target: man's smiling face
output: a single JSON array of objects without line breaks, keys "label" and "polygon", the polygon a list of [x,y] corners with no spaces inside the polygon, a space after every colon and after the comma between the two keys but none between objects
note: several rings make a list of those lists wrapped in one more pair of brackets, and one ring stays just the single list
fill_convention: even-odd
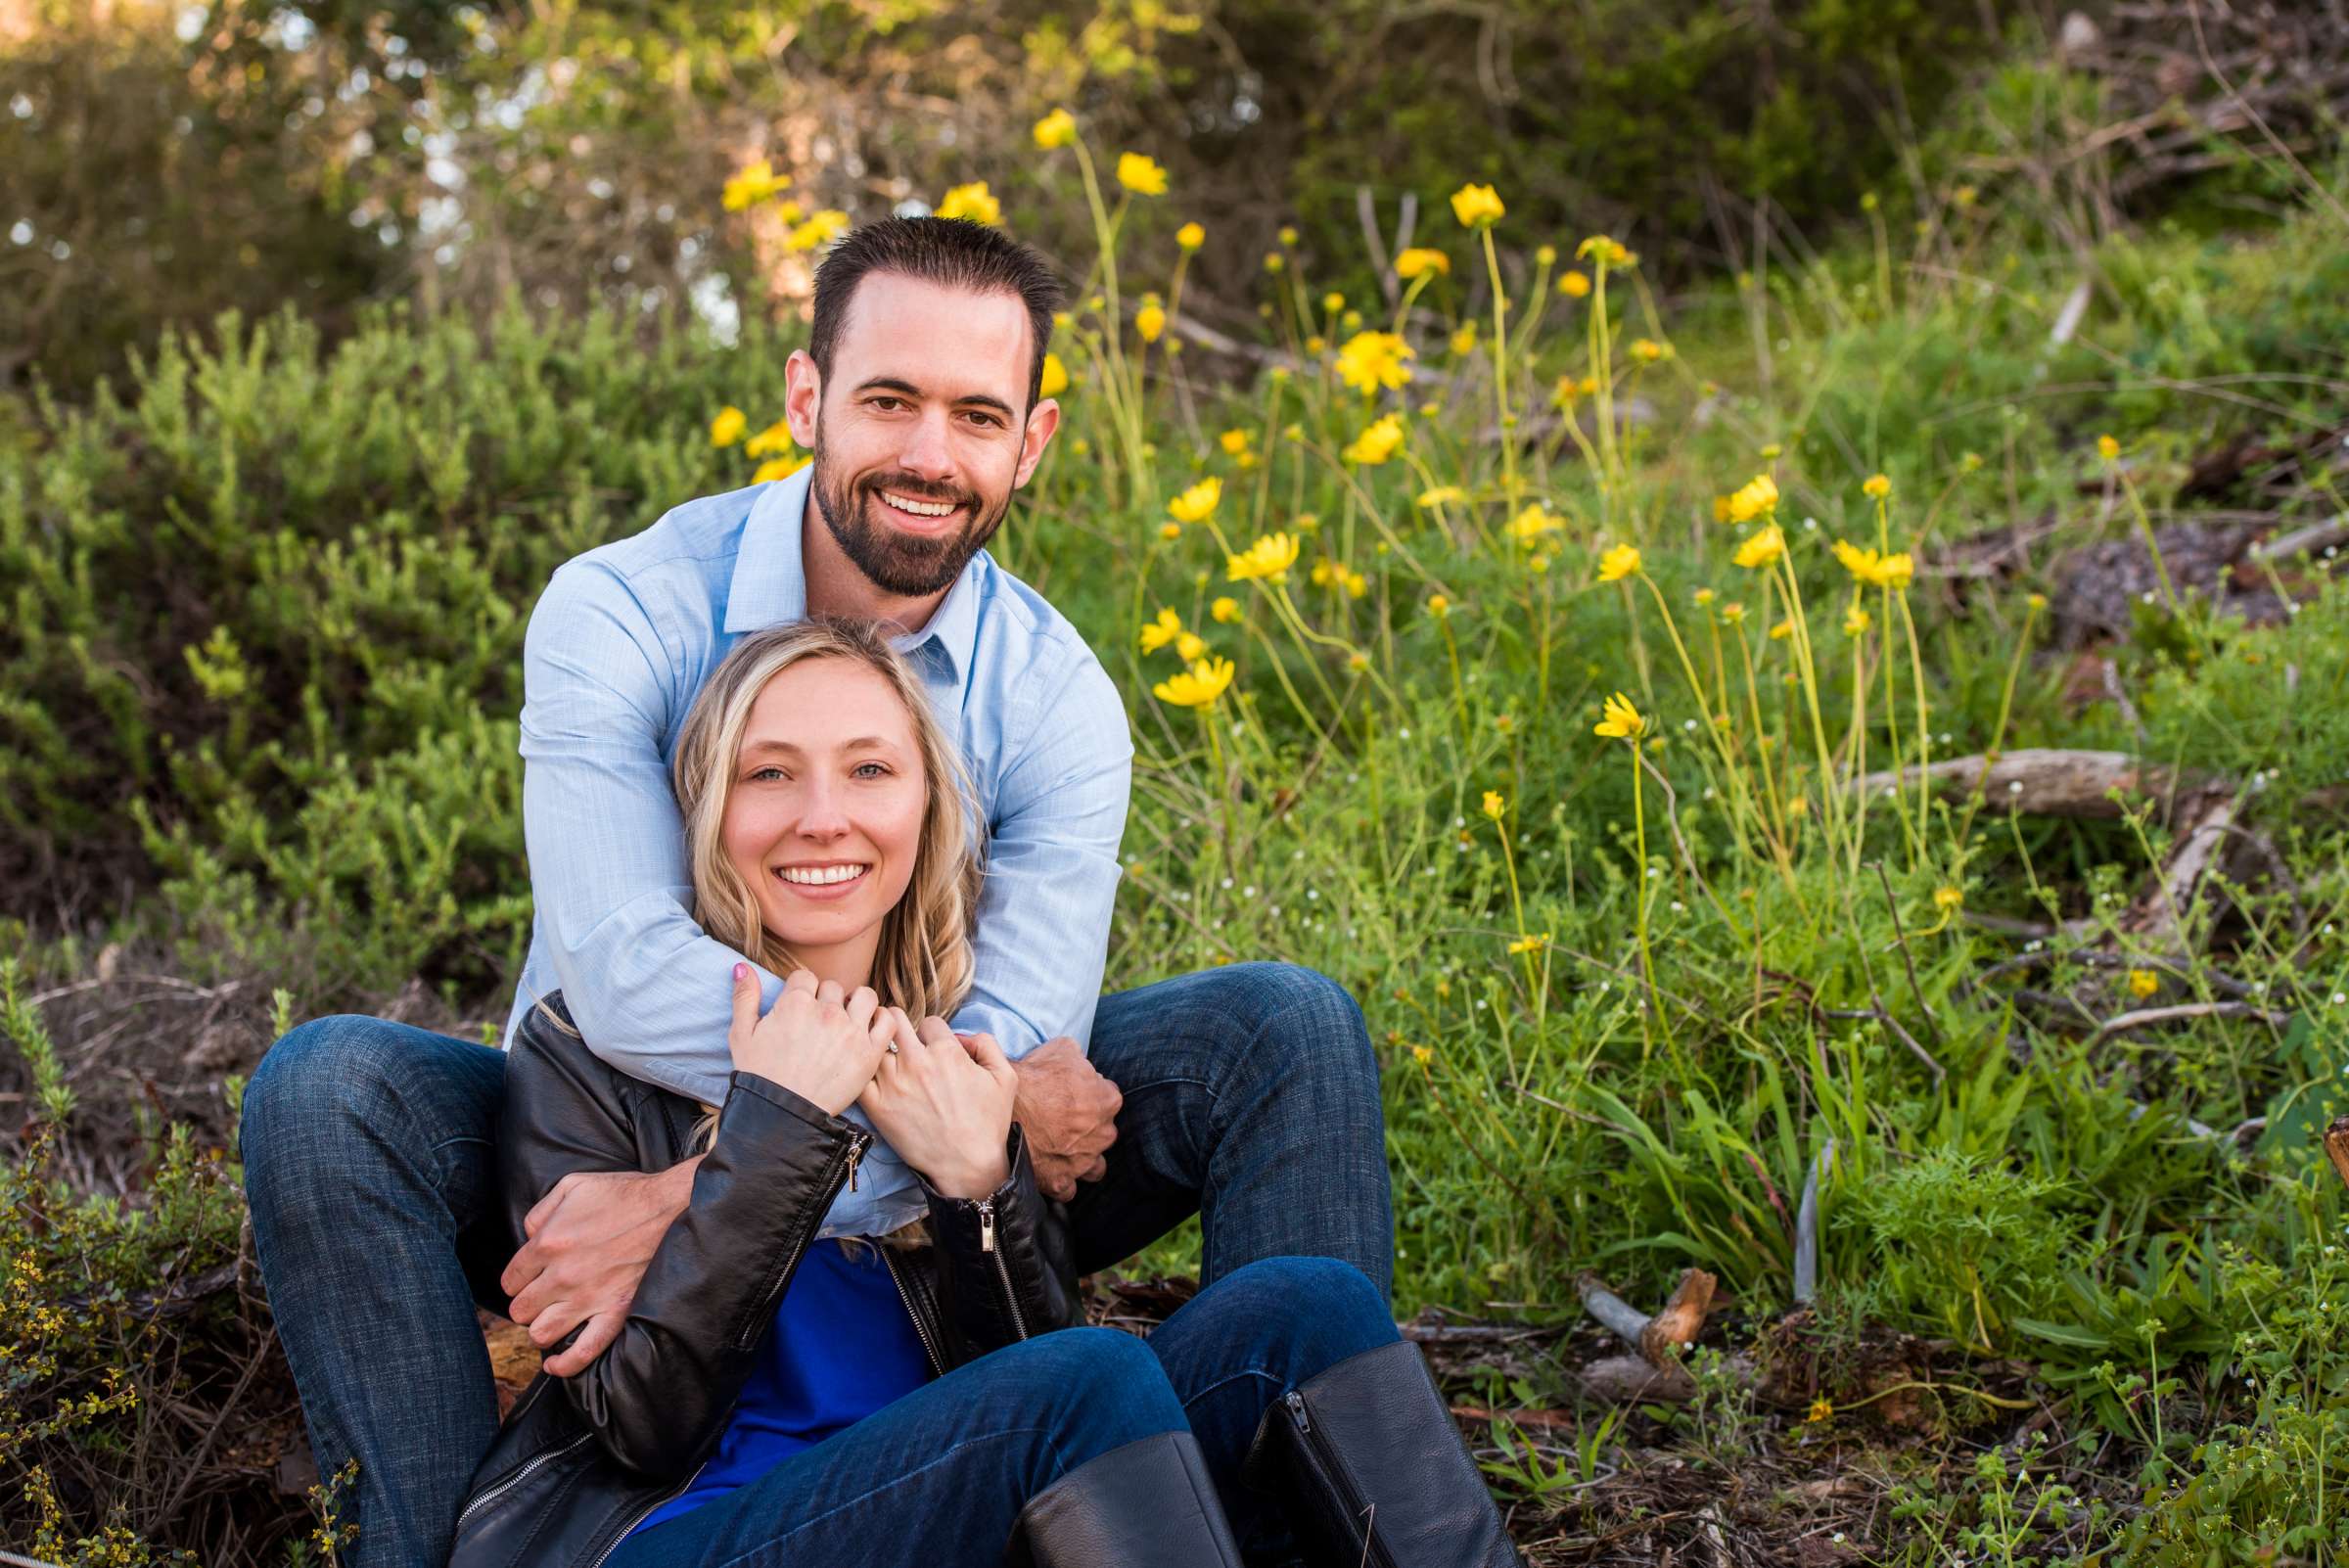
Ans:
[{"label": "man's smiling face", "polygon": [[[1027,481],[1057,423],[1058,407],[1048,400],[1027,407],[1034,347],[1026,306],[1015,294],[955,289],[896,273],[876,272],[859,281],[841,325],[830,374],[806,397],[813,362],[797,352],[790,409],[796,433],[813,452],[812,493],[826,527],[844,553],[879,589],[914,598],[943,591],[1002,523],[1014,489]],[[799,429],[805,413],[813,413],[812,431]]]}]

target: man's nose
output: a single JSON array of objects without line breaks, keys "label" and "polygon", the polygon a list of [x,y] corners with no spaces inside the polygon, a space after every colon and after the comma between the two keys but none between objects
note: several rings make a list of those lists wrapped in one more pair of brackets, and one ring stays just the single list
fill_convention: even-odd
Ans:
[{"label": "man's nose", "polygon": [[947,412],[941,407],[928,410],[915,422],[899,454],[899,464],[909,474],[937,485],[947,485],[954,477],[955,467],[947,422]]}]

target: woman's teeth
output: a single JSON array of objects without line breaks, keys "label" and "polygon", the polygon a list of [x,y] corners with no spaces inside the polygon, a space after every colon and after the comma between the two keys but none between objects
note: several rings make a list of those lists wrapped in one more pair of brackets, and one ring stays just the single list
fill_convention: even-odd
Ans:
[{"label": "woman's teeth", "polygon": [[883,498],[889,505],[914,515],[928,517],[944,517],[957,510],[957,506],[951,503],[926,502],[903,497],[891,492],[882,492]]},{"label": "woman's teeth", "polygon": [[780,867],[776,873],[782,880],[796,884],[820,886],[848,882],[862,876],[869,868],[865,864],[819,867]]}]

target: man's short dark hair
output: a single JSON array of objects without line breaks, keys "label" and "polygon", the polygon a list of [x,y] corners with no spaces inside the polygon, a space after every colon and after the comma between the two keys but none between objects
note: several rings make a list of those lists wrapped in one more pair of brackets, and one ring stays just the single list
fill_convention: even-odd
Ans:
[{"label": "man's short dark hair", "polygon": [[1058,280],[1040,254],[993,227],[965,218],[889,217],[855,228],[833,249],[816,273],[809,355],[828,384],[839,336],[858,284],[871,272],[895,273],[946,287],[1018,296],[1028,310],[1032,331],[1032,357],[1027,406],[1036,402],[1052,321],[1065,297]]}]

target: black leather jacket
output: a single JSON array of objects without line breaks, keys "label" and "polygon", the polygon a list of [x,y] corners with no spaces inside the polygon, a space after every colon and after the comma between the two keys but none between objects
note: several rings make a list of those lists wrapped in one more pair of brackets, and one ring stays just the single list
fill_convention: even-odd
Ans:
[{"label": "black leather jacket", "polygon": [[[541,1373],[519,1399],[475,1476],[459,1519],[451,1568],[598,1568],[634,1524],[686,1487],[718,1444],[780,1300],[834,1197],[850,1180],[870,1134],[761,1076],[737,1071],[687,1208],[666,1232],[640,1283],[621,1337],[581,1373],[564,1380]],[[951,1199],[926,1187],[933,1243],[915,1250],[881,1249],[937,1375],[1008,1343],[1081,1321],[1082,1313],[1061,1211],[1038,1194],[1018,1125],[1008,1138],[1009,1178],[984,1200]],[[501,1206],[516,1238],[529,1210],[570,1172],[661,1171],[689,1156],[700,1106],[613,1070],[535,1008],[517,1032],[507,1065],[499,1146]],[[558,992],[546,1005],[572,1024]]]}]

